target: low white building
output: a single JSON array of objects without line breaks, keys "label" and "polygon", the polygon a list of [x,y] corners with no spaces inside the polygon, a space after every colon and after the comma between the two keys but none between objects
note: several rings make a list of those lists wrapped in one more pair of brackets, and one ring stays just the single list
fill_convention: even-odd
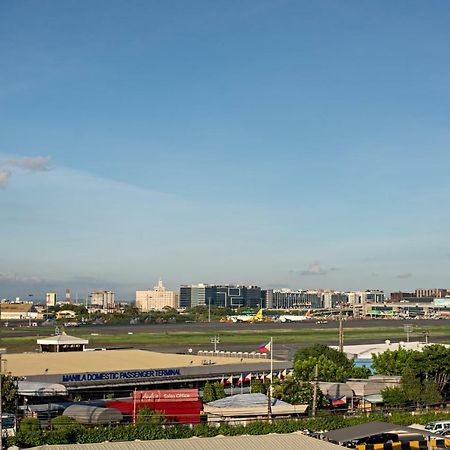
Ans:
[{"label": "low white building", "polygon": [[[386,340],[386,342],[369,344],[347,345],[344,346],[343,351],[348,358],[363,359],[372,359],[372,355],[374,354],[378,355],[388,350],[394,351],[399,349],[410,350],[423,351],[423,348],[433,343],[417,342],[405,342],[401,341],[396,343]],[[439,344],[449,348],[450,345],[446,344]],[[332,346],[332,348],[338,350],[338,346]]]},{"label": "low white building", "polygon": [[27,303],[17,303],[1,302],[0,307],[0,320],[6,320],[4,321],[13,320],[19,320],[38,319],[39,315],[34,306],[31,302]]}]

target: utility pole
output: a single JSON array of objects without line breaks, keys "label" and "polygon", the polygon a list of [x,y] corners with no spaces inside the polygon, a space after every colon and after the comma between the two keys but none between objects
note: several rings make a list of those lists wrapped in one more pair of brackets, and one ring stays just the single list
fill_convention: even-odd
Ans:
[{"label": "utility pole", "polygon": [[316,416],[317,404],[318,384],[318,364],[316,364],[315,369],[314,383],[313,392],[313,397],[312,412],[312,416],[315,417]]},{"label": "utility pole", "polygon": [[0,450],[3,449],[3,426],[2,413],[3,415],[2,408],[2,387],[3,373],[2,375],[3,370],[2,357],[3,353],[7,353],[5,348],[0,348]]},{"label": "utility pole", "polygon": [[342,305],[340,305],[339,312],[339,351],[342,352],[343,352],[344,348],[344,335],[343,322],[342,309]]}]

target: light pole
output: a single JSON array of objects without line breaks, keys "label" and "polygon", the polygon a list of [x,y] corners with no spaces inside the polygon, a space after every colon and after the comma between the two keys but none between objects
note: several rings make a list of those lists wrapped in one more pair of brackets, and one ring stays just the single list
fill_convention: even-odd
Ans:
[{"label": "light pole", "polygon": [[214,353],[218,352],[217,351],[217,344],[220,343],[220,337],[216,335],[217,336],[211,337],[210,341],[214,346]]},{"label": "light pole", "polygon": [[339,312],[339,351],[342,353],[344,349],[344,333],[343,324],[342,309],[342,305],[340,305]]}]

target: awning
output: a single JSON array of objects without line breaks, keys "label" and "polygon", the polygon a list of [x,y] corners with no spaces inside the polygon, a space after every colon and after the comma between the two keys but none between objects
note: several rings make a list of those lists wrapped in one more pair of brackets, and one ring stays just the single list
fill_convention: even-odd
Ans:
[{"label": "awning", "polygon": [[67,389],[64,385],[55,383],[36,382],[28,381],[18,381],[18,394],[23,396],[32,397],[41,397],[60,396],[64,396],[68,395]]}]

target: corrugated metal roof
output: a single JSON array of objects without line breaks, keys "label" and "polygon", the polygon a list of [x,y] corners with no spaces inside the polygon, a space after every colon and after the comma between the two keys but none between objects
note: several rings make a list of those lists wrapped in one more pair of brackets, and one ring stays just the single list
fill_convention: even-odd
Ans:
[{"label": "corrugated metal roof", "polygon": [[373,435],[384,433],[393,433],[397,432],[404,433],[410,433],[421,434],[425,436],[430,436],[432,433],[422,430],[415,429],[410,427],[378,421],[371,422],[344,428],[333,430],[325,433],[325,437],[331,441],[343,443],[358,439],[364,438]]},{"label": "corrugated metal roof", "polygon": [[158,369],[174,367],[210,367],[212,372],[217,365],[229,366],[233,364],[257,366],[264,370],[270,362],[264,360],[246,360],[242,362],[241,358],[229,357],[211,357],[212,366],[204,366],[204,358],[196,355],[184,355],[163,353],[134,349],[124,349],[122,350],[95,351],[23,354],[5,354],[2,359],[7,361],[8,370],[15,376],[23,376],[65,374],[84,372],[103,372],[125,370],[135,370],[146,368]]},{"label": "corrugated metal roof", "polygon": [[[246,394],[238,394],[234,395],[210,402],[206,405],[213,407],[222,408],[235,408],[240,407],[259,406],[263,405],[266,409],[268,402],[268,398],[265,394],[259,393],[250,393]],[[272,406],[291,406],[290,404],[272,397]]]},{"label": "corrugated metal roof", "polygon": [[107,450],[212,450],[210,449],[219,450],[271,450],[278,448],[304,450],[338,450],[340,447],[334,444],[309,437],[298,432],[289,434],[275,434],[255,436],[221,436],[209,438],[198,438],[148,441],[116,442],[109,442],[93,444],[53,445],[47,445],[33,448],[37,450]]}]

